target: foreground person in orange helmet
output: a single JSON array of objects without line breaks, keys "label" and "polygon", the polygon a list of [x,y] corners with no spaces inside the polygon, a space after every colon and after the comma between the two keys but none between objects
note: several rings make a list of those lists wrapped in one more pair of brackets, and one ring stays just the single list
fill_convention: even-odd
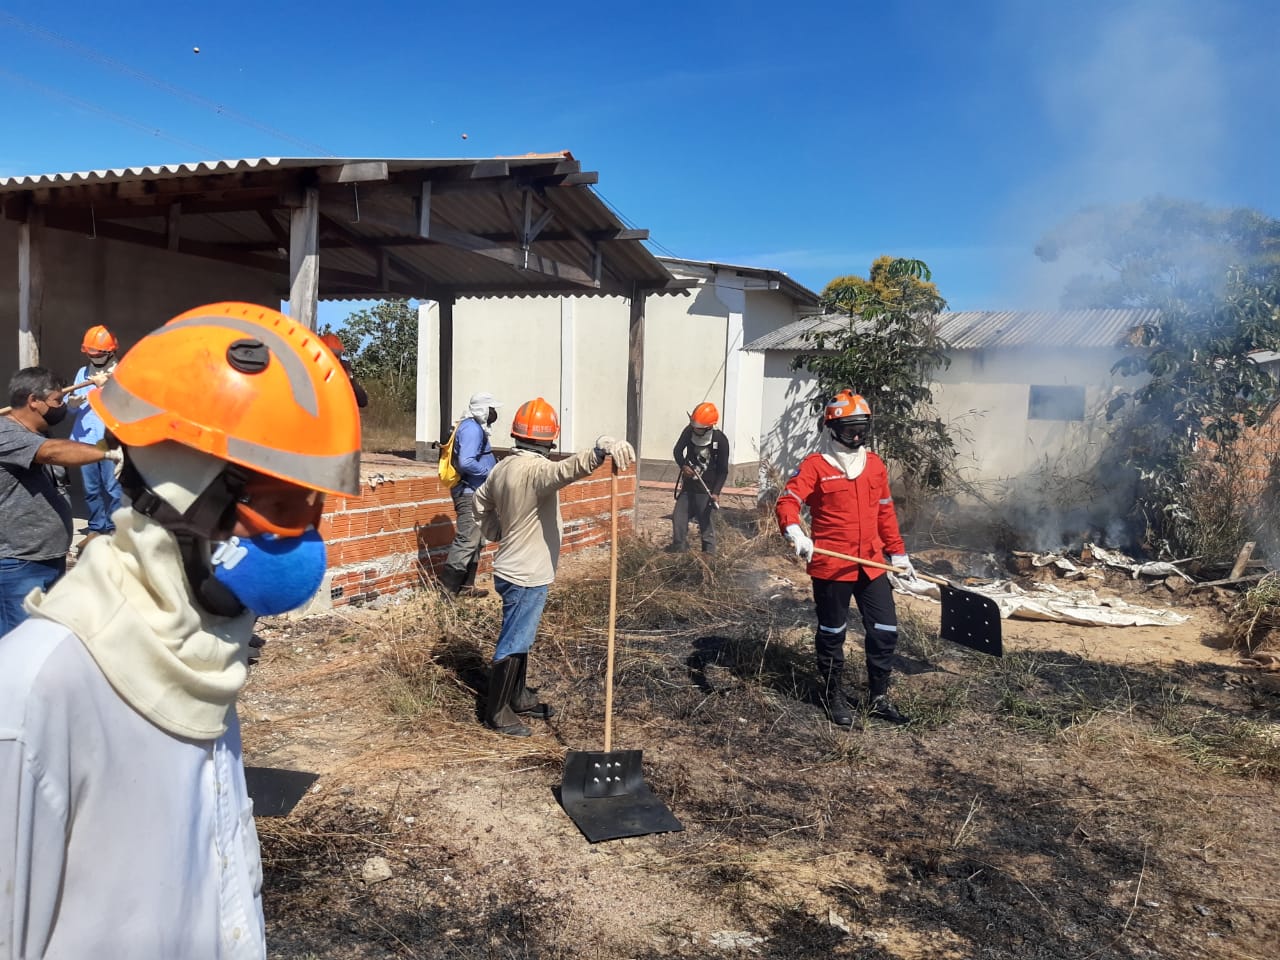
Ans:
[{"label": "foreground person in orange helmet", "polygon": [[671,550],[680,551],[687,549],[688,526],[691,519],[697,521],[703,552],[714,553],[716,544],[712,513],[718,508],[718,498],[727,479],[730,461],[729,443],[725,434],[717,429],[718,411],[712,402],[702,402],[690,414],[689,423],[679,436],[673,449],[673,458],[679,471],[672,517],[673,535]]},{"label": "foreground person in orange helmet", "polygon": [[[805,457],[787,483],[775,506],[778,524],[811,575],[818,625],[815,640],[819,698],[833,724],[852,726],[852,715],[843,689],[844,645],[851,598],[856,604],[865,632],[864,646],[869,685],[868,714],[893,723],[907,722],[887,695],[898,633],[896,609],[886,571],[813,553],[815,547],[894,566],[915,576],[898,527],[886,466],[879,456],[865,447],[872,434],[871,410],[865,399],[844,389],[827,402],[824,413],[824,435],[818,452]],[[812,523],[812,540],[799,524],[803,505],[808,506]]]},{"label": "foreground person in orange helmet", "polygon": [[244,781],[235,700],[246,679],[253,619],[299,606],[313,594],[325,573],[325,549],[316,531],[326,492],[351,494],[359,487],[359,420],[354,398],[332,355],[308,330],[272,309],[225,302],[188,311],[142,339],[120,360],[112,378],[88,400],[125,452],[121,482],[132,504],[116,513],[117,531],[92,541],[73,570],[47,592],[27,599],[31,617],[0,640],[0,957],[164,958],[171,960],[266,957],[258,843]]},{"label": "foreground person in orange helmet", "polygon": [[531,732],[519,715],[549,718],[553,713],[526,685],[528,659],[559,558],[563,526],[559,506],[559,489],[587,476],[611,456],[619,471],[625,471],[636,458],[631,444],[605,436],[598,437],[593,448],[556,463],[548,457],[559,435],[558,417],[549,403],[540,397],[522,404],[512,420],[513,455],[498,462],[474,496],[474,508],[484,537],[499,544],[494,561],[494,583],[503,603],[503,617],[494,656],[484,712],[486,726],[510,736],[529,736]]}]

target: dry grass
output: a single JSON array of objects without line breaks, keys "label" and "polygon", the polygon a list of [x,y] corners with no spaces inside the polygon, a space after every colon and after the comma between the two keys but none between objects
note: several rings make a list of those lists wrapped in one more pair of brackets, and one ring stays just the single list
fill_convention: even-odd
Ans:
[{"label": "dry grass", "polygon": [[1274,643],[1280,631],[1280,575],[1272,573],[1244,592],[1235,601],[1228,612],[1225,635],[1233,647],[1249,653],[1266,648]]}]

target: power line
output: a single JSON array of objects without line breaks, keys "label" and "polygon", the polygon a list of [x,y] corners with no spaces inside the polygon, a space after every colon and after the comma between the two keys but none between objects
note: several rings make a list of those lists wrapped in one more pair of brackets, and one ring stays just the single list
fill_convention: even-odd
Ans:
[{"label": "power line", "polygon": [[211,148],[170,134],[159,128],[123,114],[119,114],[77,97],[0,67],[0,76],[33,89],[44,95],[67,102],[77,107],[106,117],[118,123],[143,131],[159,138],[171,141],[194,151],[199,156],[215,159],[228,159],[225,155]]},{"label": "power line", "polygon": [[156,89],[280,140],[292,143],[304,149],[311,155],[326,157],[334,156],[321,146],[272,127],[240,113],[199,94],[184,89],[147,73],[85,45],[23,20],[7,12],[0,11],[0,22],[43,41],[56,45],[84,59],[151,86]]},{"label": "power line", "polygon": [[[617,207],[596,188],[595,192],[605,204],[619,219],[626,227],[636,229],[636,224],[624,215],[618,207]],[[650,236],[648,242],[672,259],[682,259],[674,251]]]}]

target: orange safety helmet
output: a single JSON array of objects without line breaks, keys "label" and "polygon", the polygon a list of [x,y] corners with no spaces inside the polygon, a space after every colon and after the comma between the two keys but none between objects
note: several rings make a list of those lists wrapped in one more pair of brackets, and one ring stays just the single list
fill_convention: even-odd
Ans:
[{"label": "orange safety helmet", "polygon": [[326,333],[319,339],[336,355],[344,352],[344,345],[338,336],[333,333]]},{"label": "orange safety helmet", "polygon": [[718,419],[718,410],[712,402],[703,402],[696,407],[690,415],[690,421],[693,426],[707,428],[716,426]]},{"label": "orange safety helmet", "polygon": [[513,419],[511,433],[512,438],[543,442],[553,442],[558,438],[560,430],[557,414],[552,406],[543,397],[538,397],[521,405]]},{"label": "orange safety helmet", "polygon": [[83,338],[81,348],[81,353],[114,353],[118,346],[118,342],[105,325],[95,325],[87,330]]},{"label": "orange safety helmet", "polygon": [[866,400],[862,396],[852,393],[848,388],[840,391],[826,403],[824,420],[828,422],[854,416],[871,416],[871,410]]},{"label": "orange safety helmet", "polygon": [[354,394],[336,358],[309,329],[271,308],[236,302],[225,302],[195,308],[172,319],[134,345],[119,362],[112,378],[88,400],[110,431],[127,447],[171,441],[310,490],[352,495],[359,490],[360,422]]}]

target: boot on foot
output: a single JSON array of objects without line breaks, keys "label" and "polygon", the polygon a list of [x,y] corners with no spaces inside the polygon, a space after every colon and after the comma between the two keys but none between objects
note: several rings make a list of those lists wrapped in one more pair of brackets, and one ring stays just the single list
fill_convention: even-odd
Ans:
[{"label": "boot on foot", "polygon": [[885,693],[872,698],[869,705],[868,712],[870,716],[893,724],[906,725],[911,721],[900,712]]},{"label": "boot on foot", "polygon": [[519,665],[516,657],[508,656],[492,664],[492,668],[485,708],[485,723],[489,728],[505,735],[521,737],[528,737],[532,734],[530,728],[524,725],[510,707],[510,702],[515,692],[515,683],[518,677]]}]

